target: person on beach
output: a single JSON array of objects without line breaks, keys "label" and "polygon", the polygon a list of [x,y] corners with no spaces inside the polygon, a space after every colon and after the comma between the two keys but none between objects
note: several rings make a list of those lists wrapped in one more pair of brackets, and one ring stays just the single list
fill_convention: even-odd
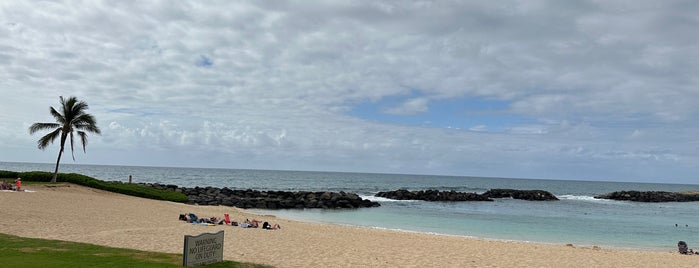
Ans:
[{"label": "person on beach", "polygon": [[189,213],[188,216],[187,222],[189,223],[193,223],[198,221],[198,217],[194,214],[193,213]]},{"label": "person on beach", "polygon": [[14,188],[15,187],[10,184],[4,181],[0,181],[0,190],[13,190]]},{"label": "person on beach", "polygon": [[21,183],[21,178],[17,178],[15,181],[16,185],[16,191],[21,191],[21,187],[22,181]]},{"label": "person on beach", "polygon": [[239,225],[240,226],[244,228],[258,228],[260,222],[254,219],[251,221],[248,219],[247,218],[244,222]]},{"label": "person on beach", "polygon": [[270,230],[274,230],[281,229],[280,225],[278,224],[276,224],[272,225],[265,221],[262,226],[262,229]]},{"label": "person on beach", "polygon": [[686,242],[684,241],[679,241],[678,244],[678,252],[681,254],[688,254],[688,246]]}]

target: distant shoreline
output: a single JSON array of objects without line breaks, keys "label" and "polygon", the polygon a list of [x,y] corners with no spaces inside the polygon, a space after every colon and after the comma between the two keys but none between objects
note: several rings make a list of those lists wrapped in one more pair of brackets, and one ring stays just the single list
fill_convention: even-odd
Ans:
[{"label": "distant shoreline", "polygon": [[[123,167],[153,169],[185,169],[239,171],[258,171],[304,173],[304,172],[317,173],[342,174],[356,174],[379,175],[412,176],[446,177],[451,178],[474,178],[497,179],[532,180],[558,181],[575,182],[628,183],[651,184],[665,184],[688,185],[696,185],[699,191],[699,183],[675,182],[677,181],[669,182],[665,181],[661,182],[653,182],[616,180],[598,180],[567,178],[542,178],[520,177],[485,176],[458,174],[421,174],[401,173],[379,172],[349,171],[317,170],[269,169],[239,168],[217,167],[201,167],[179,166],[158,166],[136,165],[91,164],[80,164],[67,162],[61,164],[61,168],[58,172],[78,172],[72,171],[71,167],[90,166],[116,168]],[[42,165],[47,167],[45,171],[53,171],[55,163],[18,162],[6,161],[0,161],[0,164],[5,163],[9,164],[30,165]],[[129,174],[125,174],[121,179],[125,180]],[[111,180],[107,178],[101,178],[95,177],[99,179]],[[33,170],[21,170],[24,171],[35,171]],[[87,175],[95,175],[93,174],[84,174]]]}]

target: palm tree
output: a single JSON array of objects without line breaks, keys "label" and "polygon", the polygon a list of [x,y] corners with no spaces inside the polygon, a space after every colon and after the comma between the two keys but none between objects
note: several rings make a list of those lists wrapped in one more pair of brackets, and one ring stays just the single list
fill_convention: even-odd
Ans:
[{"label": "palm tree", "polygon": [[66,139],[70,137],[71,152],[74,160],[74,131],[76,130],[77,134],[80,138],[84,153],[87,142],[87,134],[85,131],[97,134],[101,134],[101,130],[97,127],[95,118],[91,115],[85,112],[88,108],[88,104],[82,101],[78,101],[76,97],[72,96],[66,100],[60,95],[61,110],[60,114],[54,107],[50,107],[50,112],[56,121],[56,123],[35,123],[30,126],[29,133],[32,134],[41,130],[52,130],[51,132],[42,137],[38,141],[38,148],[43,150],[51,143],[60,136],[60,149],[57,160],[54,173],[51,182],[56,182],[60,160],[64,150]]}]

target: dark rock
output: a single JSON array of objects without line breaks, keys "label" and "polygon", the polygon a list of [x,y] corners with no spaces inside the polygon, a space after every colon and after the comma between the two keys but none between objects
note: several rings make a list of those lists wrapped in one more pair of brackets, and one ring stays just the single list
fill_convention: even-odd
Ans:
[{"label": "dark rock", "polygon": [[449,191],[428,190],[410,191],[403,189],[394,191],[380,192],[374,196],[398,200],[413,200],[436,201],[493,201],[493,198],[512,198],[516,199],[540,201],[541,200],[559,200],[554,195],[546,191],[540,190],[525,190],[503,189],[492,189],[483,194],[459,192],[453,190]]},{"label": "dark rock", "polygon": [[249,189],[244,190],[236,189],[209,187],[196,187],[192,188],[180,187],[173,185],[168,185],[140,183],[140,185],[157,189],[180,192],[188,196],[188,204],[209,205],[217,205],[234,206],[242,208],[283,209],[324,208],[348,208],[377,207],[381,205],[377,202],[362,199],[357,194],[341,192],[315,192],[261,191]]},{"label": "dark rock", "polygon": [[467,193],[452,191],[425,190],[415,191],[410,191],[403,189],[394,191],[380,192],[374,196],[398,200],[413,200],[436,201],[493,201],[492,199],[475,193]]},{"label": "dark rock", "polygon": [[623,201],[646,202],[688,202],[699,201],[699,195],[695,194],[690,194],[674,192],[658,191],[619,191],[610,193],[596,196],[593,198],[602,199],[619,200]]},{"label": "dark rock", "polygon": [[525,190],[503,189],[492,189],[482,194],[482,195],[491,198],[511,198],[524,200],[535,201],[560,200],[557,197],[549,192],[541,190]]}]

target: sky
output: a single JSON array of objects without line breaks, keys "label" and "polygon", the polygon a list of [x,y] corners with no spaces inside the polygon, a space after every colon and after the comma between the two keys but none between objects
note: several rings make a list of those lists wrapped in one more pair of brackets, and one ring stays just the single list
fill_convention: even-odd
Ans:
[{"label": "sky", "polygon": [[699,1],[591,1],[382,1],[5,1],[0,2],[0,162],[55,163],[59,148],[57,142],[42,151],[37,148],[37,141],[45,132],[29,135],[28,128],[33,122],[53,122],[48,109],[59,105],[59,96],[75,96],[89,104],[89,113],[95,116],[103,135],[89,135],[85,154],[76,143],[75,160],[65,153],[61,163],[89,164],[392,173],[581,180],[659,182],[699,184],[699,24]]}]

